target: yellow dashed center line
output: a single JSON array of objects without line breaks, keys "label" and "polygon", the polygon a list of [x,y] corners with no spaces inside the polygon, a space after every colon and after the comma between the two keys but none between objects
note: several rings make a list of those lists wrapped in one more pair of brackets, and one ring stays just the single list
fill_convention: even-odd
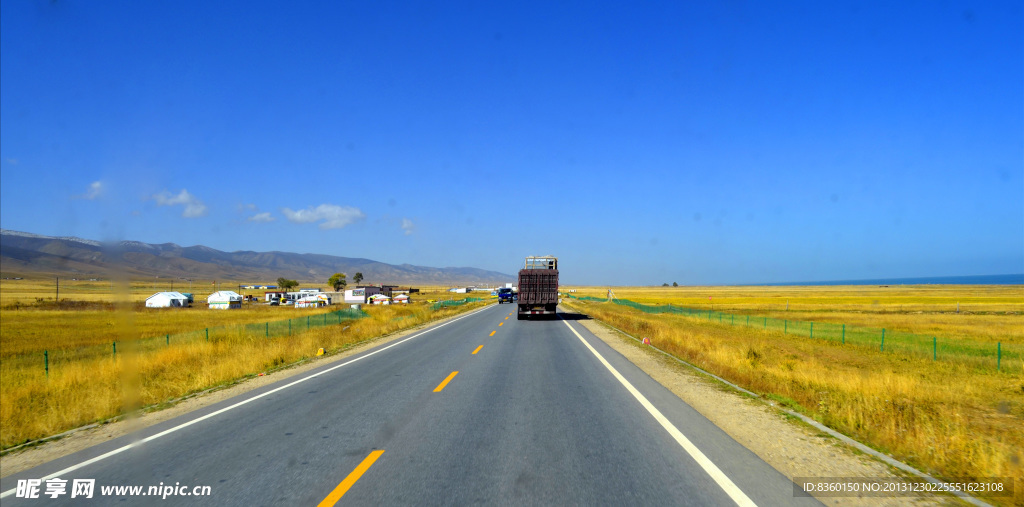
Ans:
[{"label": "yellow dashed center line", "polygon": [[489,336],[495,336],[493,335],[497,332],[496,331],[492,331]]},{"label": "yellow dashed center line", "polygon": [[384,452],[384,450],[377,450],[372,452],[325,498],[318,504],[318,507],[333,507],[342,497],[359,479],[373,464]]},{"label": "yellow dashed center line", "polygon": [[499,325],[499,327],[503,325],[503,322],[500,322]]},{"label": "yellow dashed center line", "polygon": [[505,320],[508,320],[510,318],[507,316],[506,315]]},{"label": "yellow dashed center line", "polygon": [[444,388],[458,373],[458,371],[453,371],[450,375],[435,388],[433,392],[441,392]]},{"label": "yellow dashed center line", "polygon": [[476,354],[482,349],[483,345],[481,345],[477,347],[472,353],[474,355]]}]

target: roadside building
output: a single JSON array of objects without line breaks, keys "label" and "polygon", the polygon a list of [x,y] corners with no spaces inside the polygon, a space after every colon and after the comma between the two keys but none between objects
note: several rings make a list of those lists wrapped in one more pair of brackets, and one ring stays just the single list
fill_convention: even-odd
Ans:
[{"label": "roadside building", "polygon": [[380,294],[384,294],[384,292],[380,286],[357,286],[357,289],[361,289],[364,291],[364,295],[367,299],[375,295]]},{"label": "roadside building", "polygon": [[409,295],[405,294],[399,294],[392,298],[393,304],[407,304],[411,301]]},{"label": "roadside building", "polygon": [[362,304],[366,302],[366,289],[362,288],[358,288],[356,289],[349,289],[344,291],[344,298],[343,296],[344,303],[351,304]]},{"label": "roadside building", "polygon": [[159,292],[147,298],[145,302],[145,306],[151,308],[184,307],[189,307],[189,298],[183,294],[178,292]]},{"label": "roadside building", "polygon": [[279,300],[284,298],[286,293],[285,291],[267,291],[263,294],[265,294],[265,302],[269,302],[273,300]]},{"label": "roadside building", "polygon": [[208,296],[207,301],[210,309],[237,309],[241,308],[242,300],[242,296],[233,291],[218,291]]}]

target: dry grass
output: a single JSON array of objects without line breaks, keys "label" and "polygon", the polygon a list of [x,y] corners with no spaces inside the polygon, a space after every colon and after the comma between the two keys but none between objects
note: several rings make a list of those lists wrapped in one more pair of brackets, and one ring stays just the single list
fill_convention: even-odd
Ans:
[{"label": "dry grass", "polygon": [[[0,309],[0,358],[8,358],[33,352],[71,350],[93,346],[110,346],[112,342],[121,343],[148,338],[231,325],[268,322],[320,314],[335,310],[341,306],[313,309],[299,309],[289,306],[273,306],[245,303],[240,310],[211,310],[198,300],[193,308],[146,308],[138,303],[116,305],[109,301],[96,301],[85,305],[62,299],[62,305],[57,306],[51,301],[27,304],[10,304]],[[477,294],[451,294],[430,289],[419,295],[414,295],[413,306],[426,305],[427,299],[459,299],[481,295]]]},{"label": "dry grass", "polygon": [[[138,352],[120,351],[116,357],[106,356],[65,362],[45,376],[37,357],[24,361],[25,355],[12,356],[0,363],[0,445],[7,447],[126,413],[139,407],[149,406],[311,357],[320,346],[329,352],[337,351],[358,342],[478,307],[482,302],[433,311],[425,304],[420,304],[365,308],[370,317],[276,338],[268,338],[244,334],[239,326],[234,333],[219,333],[208,342],[200,340]],[[244,313],[240,311],[202,311],[204,315]],[[285,309],[285,317],[293,317],[301,310]],[[164,315],[181,316],[188,312],[171,312]]]},{"label": "dry grass", "polygon": [[[613,289],[616,297],[646,304],[666,304],[740,314],[746,314],[793,320],[829,322],[950,338],[1019,344],[1024,344],[1024,286],[985,286],[923,285],[886,287],[870,286],[826,286],[804,287],[773,286],[757,287],[621,287]],[[574,296],[606,297],[607,289],[580,286]]]},{"label": "dry grass", "polygon": [[54,310],[31,307],[23,309],[0,309],[0,358],[47,350],[72,349],[96,345],[110,345],[112,341],[123,342],[213,327],[280,320],[304,315],[326,313],[330,308],[304,309],[245,304],[240,310],[211,310],[202,305],[191,308],[170,308],[160,309],[132,306],[120,311],[104,309]]},{"label": "dry grass", "polygon": [[[830,426],[941,477],[1024,477],[1024,367],[1024,363],[1005,365],[1003,372],[981,371],[971,365],[912,357],[739,326],[732,326],[674,314],[647,314],[617,304],[571,301],[567,304],[633,334],[651,338],[654,345],[714,373],[810,415]],[[956,329],[989,331],[979,339],[1019,340],[1019,327],[1006,336],[995,329],[1021,321],[1018,315],[1004,317],[1011,322],[975,320]],[[920,314],[894,314],[907,329],[951,329],[933,321],[934,311]],[[752,310],[764,302],[736,291],[731,311]],[[1001,299],[984,303],[1004,308],[1019,308],[1019,296],[1008,290]],[[802,312],[820,315],[829,313],[827,302],[807,303]],[[616,295],[653,304],[664,302],[624,290],[616,290]],[[790,288],[777,288],[815,298],[815,290],[795,291]],[[1021,503],[1024,497],[1019,487],[1013,502]],[[882,319],[877,313],[869,318]]]}]

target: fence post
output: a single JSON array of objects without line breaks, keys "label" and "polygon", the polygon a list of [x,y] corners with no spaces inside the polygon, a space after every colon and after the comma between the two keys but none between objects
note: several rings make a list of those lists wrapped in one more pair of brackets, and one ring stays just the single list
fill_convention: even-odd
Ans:
[{"label": "fence post", "polygon": [[310,323],[310,318],[307,314],[307,330],[309,329]]},{"label": "fence post", "polygon": [[813,338],[813,322],[810,322],[810,327],[809,338]]},{"label": "fence post", "polygon": [[209,327],[205,328],[206,341],[208,342],[209,340]]},{"label": "fence post", "polygon": [[937,360],[937,341],[936,337],[933,336],[933,361]]},{"label": "fence post", "polygon": [[265,323],[265,337],[269,338],[269,321]]},{"label": "fence post", "polygon": [[766,330],[767,321],[767,317],[765,317],[764,320],[764,330]]},{"label": "fence post", "polygon": [[291,320],[293,319],[288,319],[288,335],[291,336]]},{"label": "fence post", "polygon": [[997,372],[1000,371],[1001,363],[1001,342],[997,342]]},{"label": "fence post", "polygon": [[169,334],[167,334],[166,337],[166,345],[169,346]]},{"label": "fence post", "polygon": [[44,365],[46,376],[48,377],[49,370],[48,363],[48,350],[44,350]]},{"label": "fence post", "polygon": [[784,334],[788,334],[788,320],[784,320]]},{"label": "fence post", "polygon": [[114,342],[112,343],[113,353],[113,357],[116,361],[116,352],[117,354],[116,347],[116,342]]},{"label": "fence post", "polygon": [[884,351],[884,344],[885,334],[885,330],[884,328],[882,329],[881,340],[880,351]]},{"label": "fence post", "polygon": [[842,344],[845,344],[845,322],[842,326]]}]

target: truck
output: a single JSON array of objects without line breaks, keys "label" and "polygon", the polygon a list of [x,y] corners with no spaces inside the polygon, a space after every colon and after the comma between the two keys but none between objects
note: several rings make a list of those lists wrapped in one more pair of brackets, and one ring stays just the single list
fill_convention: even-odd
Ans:
[{"label": "truck", "polygon": [[517,319],[521,320],[534,316],[542,316],[555,317],[558,300],[558,285],[559,281],[558,258],[549,256],[539,256],[535,257],[526,257],[524,268],[519,271],[518,280],[518,312]]},{"label": "truck", "polygon": [[499,304],[506,303],[514,303],[514,296],[513,289],[508,287],[503,287],[498,289],[497,288],[497,292],[498,300]]}]

